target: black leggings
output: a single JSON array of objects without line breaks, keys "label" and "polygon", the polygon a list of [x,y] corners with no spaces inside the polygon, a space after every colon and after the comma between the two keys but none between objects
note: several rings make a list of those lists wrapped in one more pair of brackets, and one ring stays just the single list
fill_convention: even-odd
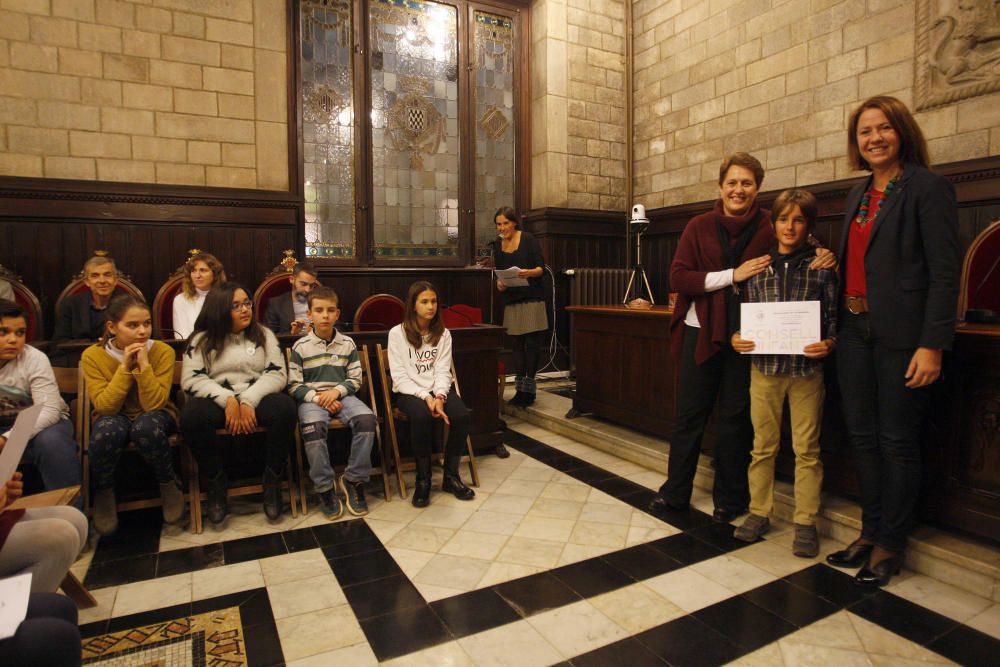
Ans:
[{"label": "black leggings", "polygon": [[[197,460],[201,474],[207,478],[213,478],[222,468],[222,452],[214,430],[225,427],[225,412],[215,401],[205,398],[191,398],[185,404],[181,413],[181,431]],[[274,393],[263,397],[256,409],[257,424],[266,428],[265,440],[266,444],[265,458],[267,467],[280,475],[284,470],[288,454],[291,450],[297,419],[297,412],[294,400],[286,393]]]},{"label": "black leggings", "polygon": [[[424,400],[408,394],[398,394],[396,402],[396,406],[407,415],[410,427],[410,439],[414,457],[428,459],[430,458],[435,423],[437,419],[432,416]],[[464,453],[470,425],[470,412],[452,387],[445,403],[445,412],[450,422],[450,428],[444,452],[446,459],[458,457]]]},{"label": "black leggings", "polygon": [[538,369],[540,352],[546,332],[544,330],[511,337],[513,345],[513,356],[515,375],[520,383],[522,378],[528,380],[526,388],[519,385],[518,389],[530,393],[535,393],[534,382]]}]

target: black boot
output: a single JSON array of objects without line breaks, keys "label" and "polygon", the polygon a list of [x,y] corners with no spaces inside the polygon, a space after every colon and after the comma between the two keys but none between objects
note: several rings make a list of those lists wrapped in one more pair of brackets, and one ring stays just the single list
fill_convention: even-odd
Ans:
[{"label": "black boot", "polygon": [[228,504],[227,500],[228,490],[228,479],[225,471],[219,471],[214,477],[209,480],[209,484],[207,500],[207,510],[209,518],[212,523],[217,525],[222,523],[225,519],[228,513]]},{"label": "black boot", "polygon": [[430,462],[430,458],[418,458],[416,462],[417,472],[415,486],[412,499],[412,506],[420,508],[429,506],[429,498],[431,482]]},{"label": "black boot", "polygon": [[280,517],[283,508],[280,475],[272,470],[270,467],[266,467],[263,476],[263,508],[266,515],[269,520],[274,521]]},{"label": "black boot", "polygon": [[459,474],[459,469],[460,457],[448,458],[445,464],[442,485],[442,491],[451,493],[460,500],[471,500],[475,495],[474,491],[463,483]]}]

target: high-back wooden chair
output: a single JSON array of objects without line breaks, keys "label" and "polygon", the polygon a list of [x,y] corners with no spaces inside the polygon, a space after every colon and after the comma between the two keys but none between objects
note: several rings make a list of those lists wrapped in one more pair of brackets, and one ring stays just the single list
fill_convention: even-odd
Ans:
[{"label": "high-back wooden chair", "polygon": [[[372,379],[368,348],[365,344],[359,351],[360,361],[362,368],[362,383],[356,395],[361,400],[372,410],[375,420],[375,445],[373,449],[377,451],[379,456],[379,465],[371,467],[371,474],[382,476],[384,496],[388,503],[392,499],[389,481],[390,469],[387,449],[382,436],[380,413]],[[305,486],[305,481],[308,476],[308,465],[304,455],[304,448],[300,428],[296,427],[296,445],[297,473],[299,477],[299,491],[303,514],[308,514],[307,497]],[[330,431],[348,429],[350,424],[334,416],[329,423]],[[290,360],[291,349],[287,349],[286,354],[287,360]],[[335,466],[337,472],[342,473],[343,466]]]},{"label": "high-back wooden chair", "polygon": [[[389,429],[391,450],[396,466],[400,497],[407,498],[407,492],[402,472],[416,469],[412,458],[402,462],[399,452],[396,421],[407,421],[406,415],[392,404],[392,382],[389,367],[388,350],[378,343],[376,347],[385,418]],[[467,460],[473,486],[479,487],[479,479],[471,437],[466,437],[467,450]],[[433,462],[444,465],[444,451],[432,452],[431,458]],[[456,370],[453,361],[452,374],[456,393],[461,397]],[[447,425],[444,426],[442,438],[442,443],[446,442],[448,436]]]},{"label": "high-back wooden chair", "polygon": [[[288,491],[292,517],[297,518],[299,514],[299,505],[298,486],[294,477],[296,471],[292,464],[292,457],[290,452],[286,462],[286,479],[281,481],[281,488]],[[231,482],[227,492],[228,497],[232,497],[263,493],[263,483],[258,480],[238,480],[234,486]],[[201,500],[207,500],[207,493],[201,492],[194,497],[195,503],[194,515],[196,522],[196,528],[194,532],[201,533],[203,529],[201,506]],[[179,410],[182,409],[187,397],[185,391],[179,390],[176,402]],[[233,435],[226,427],[215,429],[216,436],[247,437]],[[265,433],[268,429],[259,425],[250,435]],[[198,479],[197,461],[192,457],[194,479]],[[177,377],[179,383],[179,369],[175,369]],[[177,439],[183,438],[179,433]]]},{"label": "high-back wooden chair", "polygon": [[255,318],[262,322],[270,299],[284,295],[292,290],[289,280],[298,261],[292,249],[283,251],[284,257],[267,275],[254,291],[253,297]]},{"label": "high-back wooden chair", "polygon": [[0,278],[9,282],[12,288],[15,302],[24,309],[27,322],[26,340],[30,342],[37,339],[43,333],[43,318],[42,309],[38,298],[22,281],[20,276],[0,264]]},{"label": "high-back wooden chair", "polygon": [[969,309],[973,309],[1000,312],[1000,218],[996,218],[974,239],[966,253],[963,264],[957,316],[961,320],[965,320]]},{"label": "high-back wooden chair", "polygon": [[[81,453],[84,506],[87,511],[90,507],[90,487],[89,450],[92,426],[93,410],[85,376],[81,370],[79,374],[80,388],[78,398],[80,406],[79,410],[81,427],[78,432],[81,439]],[[190,449],[179,435],[175,434],[168,439],[171,446],[179,447],[182,468],[181,472],[188,482],[188,492],[186,496],[189,504],[190,522],[189,529],[193,532],[200,532],[200,514],[196,514],[196,510],[200,509],[198,500],[200,493],[197,464]],[[117,502],[117,510],[121,511],[161,506],[163,501],[158,496]],[[182,363],[178,360],[174,364],[172,390],[179,388]],[[130,442],[127,449],[135,452],[135,444]]]}]

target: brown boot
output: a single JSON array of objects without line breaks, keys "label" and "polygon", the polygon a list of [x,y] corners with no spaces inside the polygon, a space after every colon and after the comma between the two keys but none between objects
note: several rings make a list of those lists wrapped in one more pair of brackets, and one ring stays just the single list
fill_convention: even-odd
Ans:
[{"label": "brown boot", "polygon": [[93,516],[93,526],[97,533],[103,536],[110,535],[115,532],[118,526],[117,510],[115,493],[113,488],[97,490],[94,497]]},{"label": "brown boot", "polygon": [[162,503],[162,511],[164,522],[170,524],[176,523],[182,518],[184,511],[184,496],[175,481],[159,484]]}]

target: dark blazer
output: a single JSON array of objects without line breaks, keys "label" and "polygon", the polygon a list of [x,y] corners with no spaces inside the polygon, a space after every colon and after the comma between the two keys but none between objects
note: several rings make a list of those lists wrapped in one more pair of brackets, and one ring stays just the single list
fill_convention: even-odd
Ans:
[{"label": "dark blazer", "polygon": [[287,292],[269,299],[267,307],[264,316],[264,325],[276,334],[291,333],[291,323],[295,320],[294,309],[291,297],[291,293]]},{"label": "dark blazer", "polygon": [[[92,328],[90,316],[91,294],[90,289],[68,296],[61,301],[52,340],[54,342],[83,339],[94,340],[100,338],[104,331],[103,322],[98,328]],[[117,286],[111,298],[128,293]]]},{"label": "dark blazer", "polygon": [[[955,323],[961,261],[958,237],[958,217],[954,188],[948,180],[922,167],[906,164],[898,185],[898,192],[885,201],[874,221],[864,263],[872,334],[880,342],[893,350],[923,347],[938,349],[951,349]],[[872,186],[870,178],[853,189],[847,199],[843,232],[839,250],[841,264],[845,264],[849,228],[856,216],[863,194]]]}]

